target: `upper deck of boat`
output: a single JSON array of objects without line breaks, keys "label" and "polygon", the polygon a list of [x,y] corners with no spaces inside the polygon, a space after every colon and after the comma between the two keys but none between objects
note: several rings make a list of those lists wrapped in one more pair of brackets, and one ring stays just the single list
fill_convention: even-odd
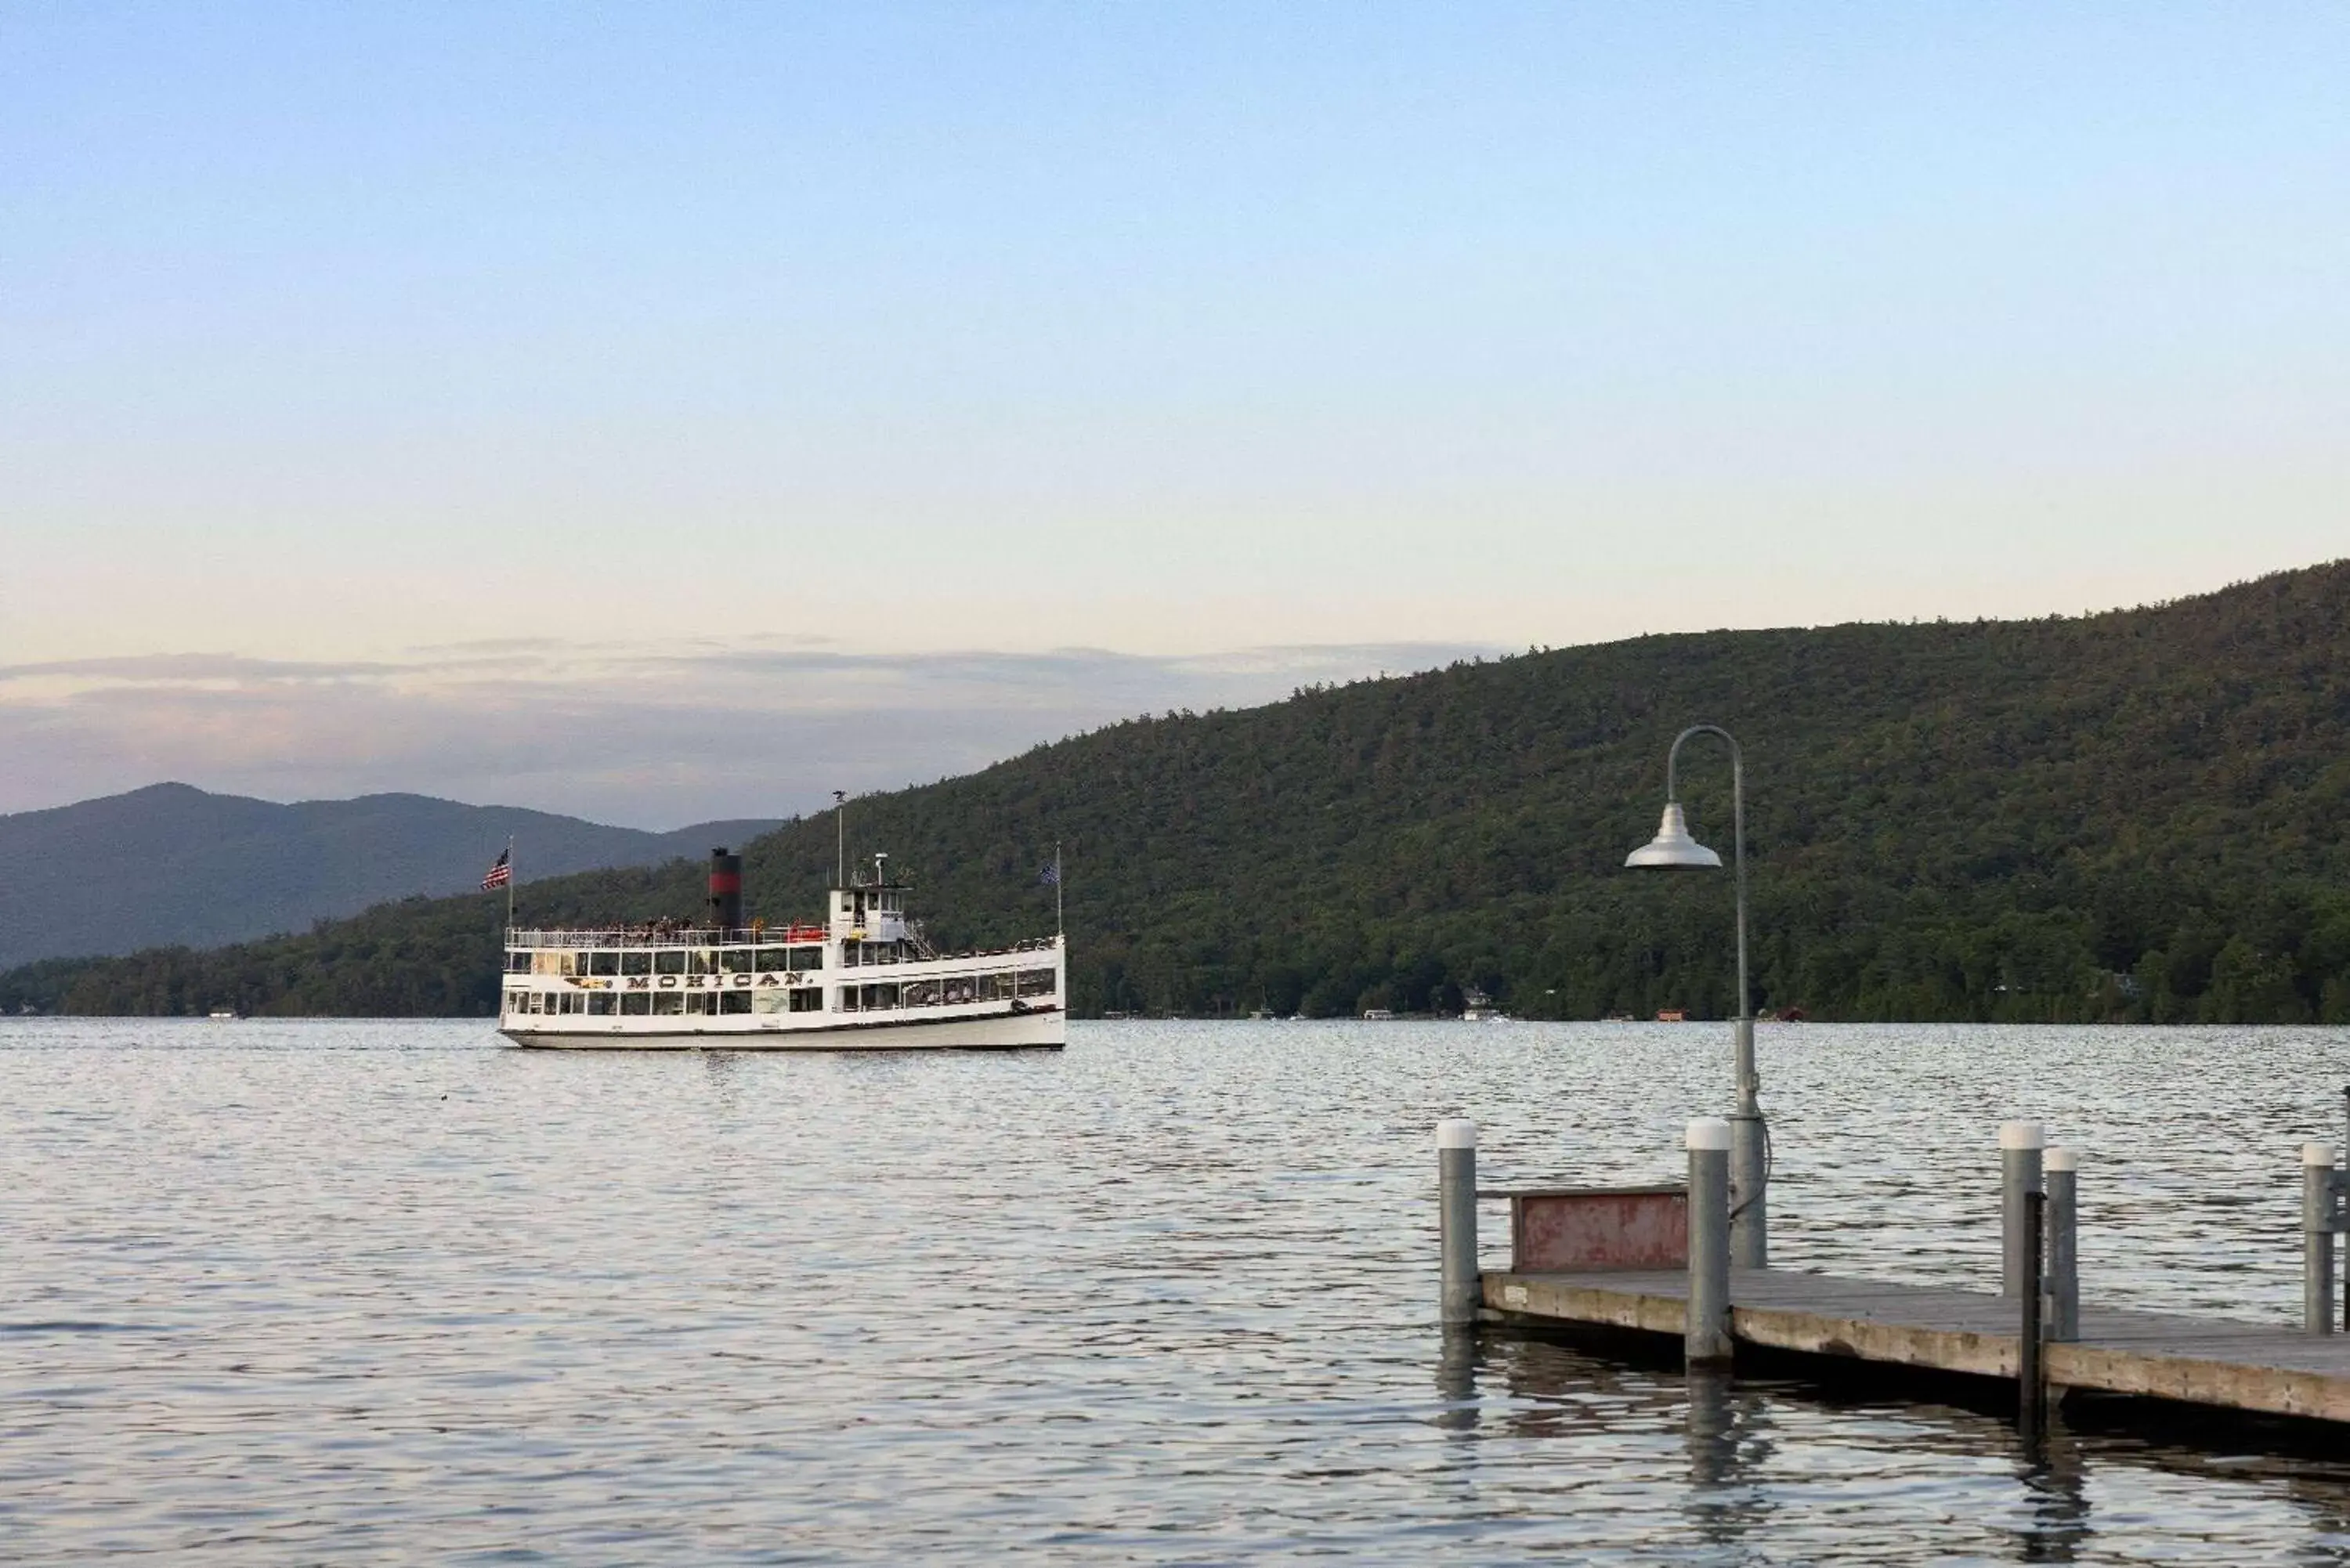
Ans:
[{"label": "upper deck of boat", "polygon": [[507,930],[506,944],[509,948],[543,949],[611,948],[704,948],[821,944],[830,939],[830,933],[821,925],[755,926],[733,929],[686,926],[664,921],[645,924],[573,928],[519,928]]}]

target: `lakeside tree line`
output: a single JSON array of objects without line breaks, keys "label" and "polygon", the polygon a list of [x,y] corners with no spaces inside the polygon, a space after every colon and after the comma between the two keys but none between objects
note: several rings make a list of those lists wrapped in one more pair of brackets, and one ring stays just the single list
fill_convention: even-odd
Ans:
[{"label": "lakeside tree line", "polygon": [[[2350,1023],[2350,563],[2334,563],[2160,607],[2082,618],[1648,637],[1307,691],[1259,710],[1144,717],[1039,749],[974,775],[851,803],[851,846],[889,852],[936,940],[953,947],[1035,934],[1053,916],[1039,871],[1063,842],[1075,1009],[1186,1014],[1450,1010],[1473,986],[1526,1017],[1726,1013],[1733,1007],[1729,872],[1625,871],[1623,857],[1655,831],[1669,742],[1686,722],[1721,722],[1745,743],[1757,1002],[1825,1019]],[[502,903],[486,897],[396,903],[303,934],[217,950],[41,963],[0,977],[0,1008],[91,1012],[486,1015],[494,1006]],[[519,893],[526,922],[630,920],[697,909],[701,867],[684,863],[528,884]],[[834,864],[830,817],[798,821],[746,846],[750,911],[774,920],[815,913]],[[1696,832],[1729,857],[1729,763],[1714,742],[1684,750],[1681,789]]]}]

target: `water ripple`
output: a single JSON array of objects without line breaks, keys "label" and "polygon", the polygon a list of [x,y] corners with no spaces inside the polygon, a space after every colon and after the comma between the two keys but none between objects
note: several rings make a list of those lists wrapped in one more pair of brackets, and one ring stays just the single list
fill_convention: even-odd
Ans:
[{"label": "water ripple", "polygon": [[[2029,1462],[1994,1416],[1772,1381],[1700,1379],[1505,1337],[1448,1346],[1434,1329],[1433,1121],[1478,1116],[1488,1182],[1670,1179],[1683,1118],[1722,1108],[1727,1043],[1704,1026],[1081,1024],[1062,1055],[547,1056],[506,1050],[472,1023],[26,1021],[0,1023],[0,1234],[8,1262],[0,1368],[0,1559],[74,1563],[115,1552],[254,1562],[878,1562],[1020,1555],[1038,1563],[1575,1560],[1594,1563],[2340,1562],[2350,1550],[2350,1470],[2311,1461],[2201,1453],[2128,1436],[2068,1438]],[[1779,1151],[1773,1238],[1780,1262],[1984,1287],[1996,1276],[1997,1122],[2032,1114],[2082,1147],[2084,1288],[2106,1301],[2283,1323],[2298,1310],[2298,1143],[2336,1137],[2350,1038],[2344,1031],[1764,1027],[1761,1049]]]}]

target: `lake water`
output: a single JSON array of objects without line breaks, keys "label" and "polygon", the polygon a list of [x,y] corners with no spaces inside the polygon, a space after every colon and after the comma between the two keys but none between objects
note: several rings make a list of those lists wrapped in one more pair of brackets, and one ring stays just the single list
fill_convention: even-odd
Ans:
[{"label": "lake water", "polygon": [[[78,1563],[110,1552],[229,1562],[896,1562],[1020,1556],[1041,1563],[1357,1561],[2326,1563],[2350,1560],[2350,1466],[2063,1432],[2033,1464],[1995,1417],[1778,1380],[1708,1383],[1491,1334],[1449,1352],[1435,1324],[1433,1122],[1454,1113],[1482,1121],[1487,1180],[1673,1179],[1682,1120],[1726,1105],[1723,1026],[1079,1023],[1063,1054],[821,1056],[536,1054],[504,1048],[477,1023],[16,1021],[0,1039],[0,1560]],[[2022,1029],[1765,1025],[1760,1053],[1778,1147],[1773,1262],[1987,1288],[1996,1280],[1996,1123],[2029,1114],[2083,1148],[2083,1288],[2093,1299],[2283,1323],[2298,1313],[2298,1145],[2339,1136],[2350,1030]]]}]

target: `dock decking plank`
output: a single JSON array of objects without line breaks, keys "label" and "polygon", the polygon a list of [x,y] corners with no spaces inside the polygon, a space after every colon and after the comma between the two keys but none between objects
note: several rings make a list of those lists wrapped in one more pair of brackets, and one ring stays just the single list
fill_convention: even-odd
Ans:
[{"label": "dock decking plank", "polygon": [[[2112,1308],[2085,1308],[2080,1339],[2045,1347],[2050,1381],[2074,1387],[2350,1423],[2350,1337],[2306,1335],[2286,1328]],[[1994,1294],[1781,1270],[1733,1270],[1731,1288],[1732,1339],[1755,1345],[1888,1365],[2009,1378],[2018,1376],[2019,1303]],[[1503,1321],[1579,1324],[1677,1336],[1684,1333],[1688,1281],[1683,1270],[1551,1274],[1484,1273],[1486,1305]]]}]

